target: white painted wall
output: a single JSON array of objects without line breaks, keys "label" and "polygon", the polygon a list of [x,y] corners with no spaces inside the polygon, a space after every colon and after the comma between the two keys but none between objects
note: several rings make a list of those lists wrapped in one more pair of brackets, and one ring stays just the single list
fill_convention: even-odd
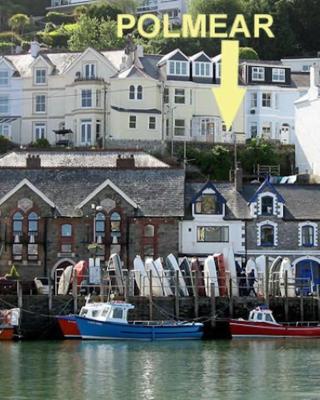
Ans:
[{"label": "white painted wall", "polygon": [[[245,98],[245,106],[246,120],[245,124],[246,138],[251,138],[251,125],[256,122],[258,130],[258,137],[262,137],[262,129],[264,125],[270,124],[271,132],[269,139],[275,139],[287,144],[292,144],[295,129],[294,122],[294,103],[301,95],[301,89],[282,88],[277,86],[267,85],[248,86]],[[262,97],[263,93],[271,93],[272,99],[272,103],[271,108],[262,107]],[[252,93],[256,93],[258,102],[257,107],[252,110],[251,101]],[[289,125],[289,132],[288,136],[284,131],[281,131],[283,124]]]},{"label": "white painted wall", "polygon": [[[192,221],[181,221],[179,225],[180,234],[179,237],[179,251],[181,254],[192,255],[211,255],[215,253],[221,253],[224,248],[232,248],[235,253],[244,253],[245,247],[241,244],[245,242],[241,235],[245,232],[245,223],[240,221],[228,221],[220,220],[210,216],[206,216],[205,220],[197,218]],[[197,242],[197,226],[225,226],[229,227],[229,242],[213,243],[209,243]]]},{"label": "white painted wall", "polygon": [[281,61],[283,65],[291,67],[292,72],[309,72],[310,68],[314,65],[320,67],[320,58],[300,58],[296,59],[292,58],[294,59],[282,59]]}]

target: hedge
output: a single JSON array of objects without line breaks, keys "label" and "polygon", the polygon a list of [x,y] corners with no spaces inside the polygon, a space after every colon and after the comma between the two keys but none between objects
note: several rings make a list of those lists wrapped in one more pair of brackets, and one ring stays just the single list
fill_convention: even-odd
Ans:
[{"label": "hedge", "polygon": [[47,14],[45,19],[46,23],[51,22],[56,25],[60,25],[64,24],[73,23],[75,22],[75,20],[74,16],[65,14],[64,13],[54,12],[53,11],[48,13]]},{"label": "hedge", "polygon": [[7,42],[13,43],[17,45],[21,43],[22,39],[18,34],[9,31],[7,32],[0,32],[0,42]]}]

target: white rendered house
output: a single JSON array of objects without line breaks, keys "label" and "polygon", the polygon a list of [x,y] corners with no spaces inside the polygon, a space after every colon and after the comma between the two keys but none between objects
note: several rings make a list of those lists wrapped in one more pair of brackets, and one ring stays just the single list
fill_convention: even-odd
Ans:
[{"label": "white rendered house", "polygon": [[247,90],[245,98],[245,130],[247,139],[261,137],[270,140],[277,140],[284,144],[292,144],[295,127],[294,122],[294,103],[307,89],[308,74],[293,74],[289,66],[284,66],[280,62],[258,61],[246,61],[241,64],[241,76],[243,83],[247,86]]},{"label": "white rendered house", "polygon": [[296,163],[300,173],[306,173],[320,175],[320,160],[319,156],[320,148],[320,117],[319,72],[319,68],[315,67],[311,67],[310,76],[310,87],[308,93],[295,102],[295,122],[296,126],[295,137],[296,159]]}]

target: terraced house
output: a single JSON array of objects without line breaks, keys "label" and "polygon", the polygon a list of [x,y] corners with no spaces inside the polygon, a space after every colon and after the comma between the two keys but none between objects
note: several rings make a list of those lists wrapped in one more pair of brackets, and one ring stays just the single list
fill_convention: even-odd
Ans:
[{"label": "terraced house", "polygon": [[10,153],[0,159],[0,179],[1,185],[0,204],[1,220],[0,224],[1,240],[0,274],[4,275],[14,263],[24,279],[49,275],[53,278],[57,268],[63,268],[90,256],[88,246],[93,243],[98,245],[95,255],[101,258],[102,266],[112,253],[118,253],[126,265],[131,265],[136,254],[155,257],[172,252],[177,253],[179,240],[178,221],[184,214],[184,170],[170,167],[164,163],[142,152],[54,152],[27,153],[22,151]]}]

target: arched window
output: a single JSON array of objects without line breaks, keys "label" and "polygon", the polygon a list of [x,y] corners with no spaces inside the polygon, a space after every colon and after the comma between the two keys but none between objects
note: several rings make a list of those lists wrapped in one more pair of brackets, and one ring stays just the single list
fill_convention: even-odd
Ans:
[{"label": "arched window", "polygon": [[105,222],[106,218],[104,213],[99,212],[99,213],[96,214],[95,221],[95,235],[96,241],[97,243],[101,243],[104,241],[105,235]]},{"label": "arched window", "polygon": [[302,242],[302,246],[307,247],[311,247],[315,245],[315,230],[313,226],[311,225],[306,225],[302,227],[301,236]]},{"label": "arched window", "polygon": [[153,225],[149,224],[144,227],[144,237],[148,237],[149,238],[154,237],[155,231],[155,229]]},{"label": "arched window", "polygon": [[31,212],[28,217],[28,232],[29,236],[34,235],[34,236],[38,234],[38,223],[39,217],[37,213],[33,212]]},{"label": "arched window", "polygon": [[135,86],[133,85],[131,85],[129,89],[129,98],[130,100],[134,100],[135,98]]},{"label": "arched window", "polygon": [[138,100],[142,100],[143,98],[143,89],[141,85],[139,85],[137,89],[137,98]]},{"label": "arched window", "polygon": [[72,237],[72,225],[70,224],[65,224],[61,225],[61,237]]},{"label": "arched window", "polygon": [[20,212],[16,212],[13,216],[12,220],[13,226],[13,233],[14,237],[19,236],[19,237],[22,235],[23,231],[23,221],[24,217],[22,213]]},{"label": "arched window", "polygon": [[262,226],[261,227],[261,246],[274,246],[274,237],[275,239],[274,231],[274,227],[271,225],[264,225]]},{"label": "arched window", "polygon": [[262,215],[273,215],[274,201],[273,197],[269,196],[265,196],[261,198],[261,209]]},{"label": "arched window", "polygon": [[119,213],[115,212],[113,212],[110,217],[110,224],[111,240],[112,244],[117,244],[120,242],[121,236],[121,216]]}]

